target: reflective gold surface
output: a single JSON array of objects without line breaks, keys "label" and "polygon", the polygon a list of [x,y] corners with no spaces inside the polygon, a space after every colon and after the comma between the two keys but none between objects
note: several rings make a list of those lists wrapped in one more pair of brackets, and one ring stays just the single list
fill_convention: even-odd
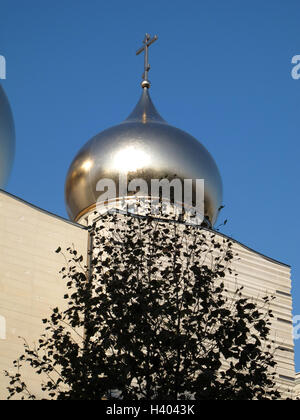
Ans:
[{"label": "reflective gold surface", "polygon": [[4,188],[7,182],[12,166],[14,157],[15,147],[15,135],[14,124],[11,109],[7,98],[5,93],[3,89],[0,84],[0,188]]},{"label": "reflective gold surface", "polygon": [[148,89],[144,88],[140,101],[127,120],[98,134],[93,138],[81,149],[71,165],[66,179],[65,194],[68,213],[71,219],[75,220],[93,207],[101,193],[96,191],[96,186],[99,180],[105,178],[113,179],[118,184],[120,174],[127,174],[129,181],[136,178],[145,179],[150,189],[151,179],[172,178],[189,179],[205,179],[205,214],[213,225],[216,221],[218,210],[222,203],[222,181],[217,167],[213,159],[204,146],[193,137],[185,132],[167,124],[157,112],[149,96]]}]

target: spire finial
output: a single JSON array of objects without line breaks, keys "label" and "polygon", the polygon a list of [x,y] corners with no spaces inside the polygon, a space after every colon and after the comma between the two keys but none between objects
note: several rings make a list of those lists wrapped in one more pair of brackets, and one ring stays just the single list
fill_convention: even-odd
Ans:
[{"label": "spire finial", "polygon": [[150,88],[150,83],[148,79],[148,73],[150,69],[150,66],[148,60],[148,50],[149,46],[155,42],[158,38],[157,34],[151,39],[150,35],[146,33],[144,40],[143,39],[144,46],[139,49],[136,53],[136,55],[137,55],[141,54],[144,50],[145,53],[144,58],[144,73],[142,77],[143,80],[141,84],[142,88]]}]

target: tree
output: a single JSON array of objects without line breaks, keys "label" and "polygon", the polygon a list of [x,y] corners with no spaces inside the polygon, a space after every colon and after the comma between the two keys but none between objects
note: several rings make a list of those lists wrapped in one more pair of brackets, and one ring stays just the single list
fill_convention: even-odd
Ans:
[{"label": "tree", "polygon": [[[46,399],[68,400],[133,399],[154,399],[175,400],[182,399],[217,400],[278,399],[280,395],[275,386],[273,347],[269,337],[272,313],[269,309],[270,297],[264,297],[261,305],[243,296],[242,287],[237,286],[236,274],[232,268],[232,261],[236,258],[231,240],[210,230],[180,223],[155,219],[148,216],[143,217],[115,214],[107,214],[89,228],[93,243],[88,266],[82,266],[83,259],[75,249],[69,248],[65,266],[61,272],[69,290],[66,296],[67,309],[54,308],[50,317],[44,320],[45,330],[36,347],[32,348],[25,342],[24,354],[15,362],[16,374],[5,374],[10,378],[9,399],[19,394],[24,398],[34,399],[22,376],[22,365],[29,363],[41,378]],[[224,277],[229,276],[236,285],[233,291],[225,289]]]}]

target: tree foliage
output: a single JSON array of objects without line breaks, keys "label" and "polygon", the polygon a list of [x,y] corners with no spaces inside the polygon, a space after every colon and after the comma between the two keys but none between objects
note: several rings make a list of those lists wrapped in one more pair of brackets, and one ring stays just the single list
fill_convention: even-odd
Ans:
[{"label": "tree foliage", "polygon": [[[107,214],[89,228],[93,244],[88,265],[83,266],[83,257],[70,247],[67,251],[65,266],[61,272],[69,291],[65,296],[67,309],[54,308],[50,317],[43,320],[46,329],[36,346],[32,348],[25,342],[23,355],[15,361],[16,373],[6,375],[10,378],[9,399],[19,394],[22,398],[35,399],[22,376],[22,365],[29,364],[40,375],[45,398],[58,400],[145,399],[176,400],[180,399],[217,400],[277,399],[281,396],[275,388],[274,378],[275,362],[269,337],[272,313],[269,309],[270,297],[264,297],[262,305],[243,296],[242,287],[238,287],[232,263],[235,258],[232,241],[206,229],[145,217],[134,217],[127,215]],[[230,279],[234,290],[226,290],[224,283],[225,276]]]}]

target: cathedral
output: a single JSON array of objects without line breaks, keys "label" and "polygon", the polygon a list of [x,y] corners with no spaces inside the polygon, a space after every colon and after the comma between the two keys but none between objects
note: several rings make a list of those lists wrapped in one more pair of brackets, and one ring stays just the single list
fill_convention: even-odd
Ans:
[{"label": "cathedral", "polygon": [[[182,197],[190,199],[189,204],[194,203],[197,195],[201,198],[196,220],[190,219],[187,211],[182,212],[181,224],[188,223],[206,229],[213,229],[222,203],[222,180],[214,159],[199,141],[187,133],[168,124],[159,114],[150,97],[148,48],[158,38],[146,35],[143,46],[136,54],[144,53],[145,61],[141,97],[136,106],[125,121],[100,133],[87,142],[73,159],[65,182],[65,198],[69,221],[7,193],[4,189],[0,190],[0,388],[0,399],[7,399],[7,379],[2,372],[12,370],[12,363],[22,352],[22,337],[33,343],[43,331],[41,320],[49,315],[51,308],[62,305],[65,287],[59,272],[64,263],[61,256],[55,252],[58,246],[65,249],[72,245],[87,261],[90,244],[88,226],[107,211],[128,209],[132,213],[147,211],[134,206],[137,196],[149,204],[160,194],[153,187],[153,180],[165,180],[172,184],[173,195],[170,199],[165,218],[182,208]],[[274,314],[271,335],[276,344],[276,384],[283,394],[292,399],[300,395],[300,377],[295,372],[293,335],[290,266],[261,254],[231,238],[240,258],[235,263],[240,285],[244,287],[245,296],[260,300],[267,294],[275,297],[270,306]],[[14,147],[14,125],[9,103],[0,85],[0,188],[4,188],[10,171]],[[32,391],[39,396],[40,382],[29,368],[25,374]],[[196,185],[195,180],[204,180],[204,184]],[[176,197],[176,186],[182,188]],[[226,282],[230,285],[233,279],[227,278]],[[216,235],[225,236],[216,231]]]}]

